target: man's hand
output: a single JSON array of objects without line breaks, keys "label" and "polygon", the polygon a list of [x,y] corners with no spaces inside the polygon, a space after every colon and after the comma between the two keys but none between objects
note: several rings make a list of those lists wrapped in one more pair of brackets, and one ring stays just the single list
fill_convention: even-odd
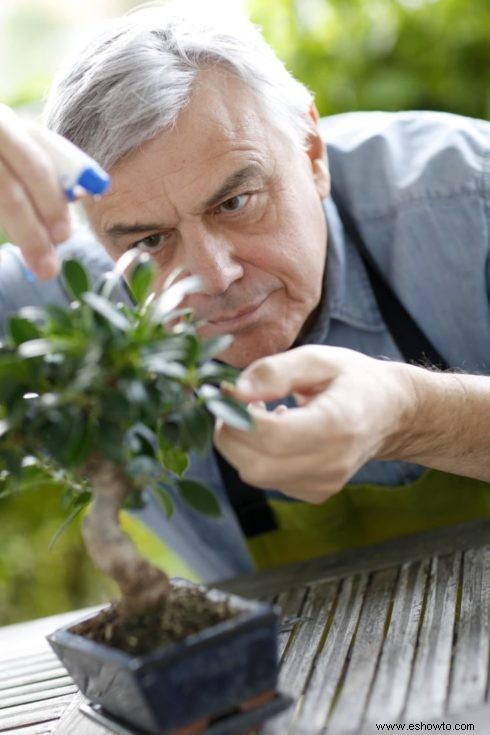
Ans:
[{"label": "man's hand", "polygon": [[59,270],[58,262],[53,245],[61,243],[70,236],[70,222],[67,202],[60,185],[52,162],[42,148],[29,133],[29,125],[23,122],[6,106],[0,104],[0,225],[7,233],[12,242],[19,246],[29,267],[41,278],[49,278],[55,276]]},{"label": "man's hand", "polygon": [[[341,489],[358,469],[371,459],[415,461],[430,467],[490,481],[490,378],[439,373],[400,363],[373,359],[347,349],[319,346],[306,346],[258,360],[243,372],[233,392],[236,398],[250,403],[256,427],[250,432],[241,432],[219,423],[215,433],[215,445],[238,470],[243,480],[265,489],[280,489],[290,496],[312,503],[320,503]],[[253,403],[278,399],[291,393],[295,395],[299,407],[269,412]]]}]

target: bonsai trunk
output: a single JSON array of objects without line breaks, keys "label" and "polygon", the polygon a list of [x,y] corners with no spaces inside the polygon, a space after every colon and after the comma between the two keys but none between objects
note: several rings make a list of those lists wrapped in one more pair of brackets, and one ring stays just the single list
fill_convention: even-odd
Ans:
[{"label": "bonsai trunk", "polygon": [[120,611],[123,617],[136,616],[154,608],[163,607],[169,595],[170,583],[166,574],[142,557],[129,537],[121,529],[119,523],[119,512],[125,500],[134,490],[130,480],[116,464],[94,453],[84,465],[81,473],[91,481],[93,496],[93,502],[89,513],[84,520],[82,532],[87,551],[95,565],[116,582],[121,592]]}]

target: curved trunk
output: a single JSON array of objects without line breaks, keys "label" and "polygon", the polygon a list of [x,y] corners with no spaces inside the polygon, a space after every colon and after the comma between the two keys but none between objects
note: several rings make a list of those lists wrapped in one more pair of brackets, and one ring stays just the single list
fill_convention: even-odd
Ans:
[{"label": "curved trunk", "polygon": [[103,572],[115,580],[121,592],[120,610],[123,615],[136,615],[162,605],[168,597],[170,583],[166,574],[142,557],[129,537],[121,529],[119,523],[119,512],[125,500],[134,489],[130,481],[119,466],[95,454],[83,466],[82,473],[92,483],[93,501],[89,514],[84,519],[82,533],[87,550],[94,564]]}]

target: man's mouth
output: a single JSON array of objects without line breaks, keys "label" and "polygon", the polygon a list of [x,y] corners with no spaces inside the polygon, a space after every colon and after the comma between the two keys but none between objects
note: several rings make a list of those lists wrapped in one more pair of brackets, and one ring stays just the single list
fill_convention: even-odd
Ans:
[{"label": "man's mouth", "polygon": [[207,325],[212,327],[214,332],[216,330],[231,331],[246,327],[260,317],[261,307],[268,301],[269,294],[262,298],[251,304],[245,305],[232,312],[224,312],[218,315],[214,315],[212,319],[207,319]]}]

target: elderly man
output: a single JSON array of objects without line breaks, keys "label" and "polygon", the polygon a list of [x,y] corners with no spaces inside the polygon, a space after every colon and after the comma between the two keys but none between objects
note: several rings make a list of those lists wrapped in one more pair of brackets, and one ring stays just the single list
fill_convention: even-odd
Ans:
[{"label": "elderly man", "polygon": [[[490,124],[442,113],[344,114],[320,122],[309,91],[286,71],[256,30],[248,22],[208,21],[180,13],[177,7],[142,10],[109,25],[57,78],[47,105],[47,124],[93,156],[113,177],[110,193],[98,200],[84,200],[83,209],[93,234],[113,259],[133,248],[152,254],[163,279],[177,267],[202,279],[203,291],[187,298],[207,337],[230,333],[235,339],[220,358],[244,370],[235,393],[251,405],[257,427],[249,434],[218,425],[215,438],[217,452],[195,460],[189,471],[216,489],[226,511],[221,523],[190,517],[182,507],[163,533],[171,545],[185,555],[202,577],[222,576],[251,568],[251,554],[260,567],[486,512],[490,495],[490,369],[489,168]],[[49,157],[5,110],[0,121],[0,221],[40,279],[51,279],[58,271],[57,245],[67,239],[70,229],[67,209]],[[92,246],[74,239],[68,248],[86,256]],[[15,299],[4,292],[4,310],[13,309]],[[5,289],[16,279],[4,276]],[[16,256],[10,252],[10,275]]]}]

